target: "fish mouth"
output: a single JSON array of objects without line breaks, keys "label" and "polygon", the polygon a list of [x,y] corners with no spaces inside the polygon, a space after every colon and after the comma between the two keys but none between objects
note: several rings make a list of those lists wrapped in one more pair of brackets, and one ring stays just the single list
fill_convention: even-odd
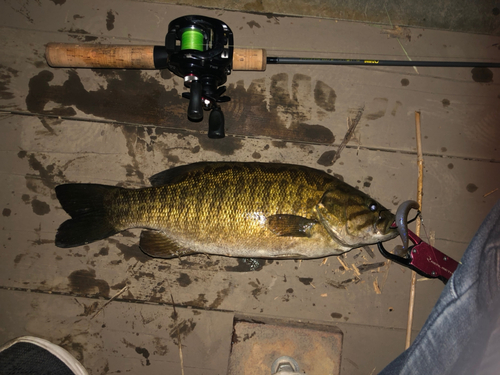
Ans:
[{"label": "fish mouth", "polygon": [[391,222],[388,222],[385,228],[385,232],[386,234],[390,234],[397,233],[398,232],[397,227],[395,221]]},{"label": "fish mouth", "polygon": [[397,232],[397,224],[394,216],[388,209],[387,211],[383,211],[379,213],[379,222],[381,222],[385,221],[384,226],[383,224],[382,230],[385,235],[389,235],[396,234]]}]

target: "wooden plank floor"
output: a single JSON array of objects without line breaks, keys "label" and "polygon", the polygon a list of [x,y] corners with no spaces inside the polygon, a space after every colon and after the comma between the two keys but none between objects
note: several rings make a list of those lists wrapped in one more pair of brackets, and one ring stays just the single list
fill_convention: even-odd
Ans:
[{"label": "wooden plank floor", "polygon": [[[43,0],[35,2],[3,2],[0,6],[0,128],[1,217],[0,286],[0,342],[22,334],[40,335],[64,346],[77,355],[92,375],[121,372],[159,374],[170,364],[172,374],[180,373],[178,339],[171,331],[181,323],[185,373],[226,374],[234,314],[319,322],[338,326],[344,332],[342,375],[376,373],[403,350],[409,290],[410,271],[389,264],[375,251],[373,259],[365,250],[353,250],[340,260],[264,261],[254,270],[242,260],[202,255],[170,260],[151,259],[139,250],[137,229],[82,247],[64,250],[54,246],[55,229],[68,217],[55,198],[54,187],[65,182],[89,182],[132,187],[148,186],[148,177],[164,169],[193,162],[223,160],[294,163],[321,169],[339,176],[394,210],[402,201],[416,197],[415,111],[421,111],[425,166],[423,211],[427,234],[436,237],[436,247],[458,260],[484,217],[500,195],[500,126],[498,70],[472,69],[353,67],[269,66],[266,72],[233,72],[228,78],[228,94],[233,101],[223,104],[228,137],[214,141],[206,138],[207,122],[193,123],[186,119],[187,100],[181,98],[183,80],[166,71],[56,69],[48,67],[43,56],[46,42],[162,44],[170,20],[185,14],[199,14],[223,19],[234,30],[236,46],[267,48],[270,56],[363,57],[405,59],[398,37],[411,59],[499,59],[498,38],[420,29],[391,29],[362,24],[305,18],[288,18],[133,1],[62,2]],[[418,333],[444,285],[438,280],[418,282],[414,329]],[[347,119],[363,111],[354,135],[335,163],[331,162],[347,132]],[[93,319],[98,308],[125,286],[127,290]],[[383,294],[376,294],[372,283],[378,282]],[[172,316],[174,304],[179,315],[176,322]]]}]

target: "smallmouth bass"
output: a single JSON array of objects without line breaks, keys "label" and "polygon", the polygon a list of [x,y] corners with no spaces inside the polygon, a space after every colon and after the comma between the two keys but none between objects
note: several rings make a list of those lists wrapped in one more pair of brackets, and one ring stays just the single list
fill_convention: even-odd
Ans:
[{"label": "smallmouth bass", "polygon": [[399,234],[393,225],[395,215],[364,193],[325,172],[302,166],[285,164],[230,162],[201,162],[173,168],[150,177],[152,187],[133,189],[94,184],[64,184],[56,187],[56,194],[63,208],[71,217],[58,228],[55,242],[58,247],[76,247],[109,237],[124,230],[138,227],[145,228],[140,237],[140,248],[150,256],[164,258],[203,253],[235,257],[297,259],[316,258],[341,254],[354,248],[395,238]]}]

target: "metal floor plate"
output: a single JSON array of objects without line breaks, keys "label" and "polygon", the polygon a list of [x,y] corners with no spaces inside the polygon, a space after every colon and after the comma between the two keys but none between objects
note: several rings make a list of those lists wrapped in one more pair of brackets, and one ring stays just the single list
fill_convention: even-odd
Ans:
[{"label": "metal floor plate", "polygon": [[336,327],[331,325],[302,324],[291,321],[284,321],[274,320],[266,322],[259,319],[259,321],[236,321],[234,326],[232,347],[229,364],[228,375],[267,375],[271,373],[271,366],[276,359],[282,356],[289,356],[296,360],[300,368],[300,372],[304,372],[309,375],[340,375],[343,333]]}]

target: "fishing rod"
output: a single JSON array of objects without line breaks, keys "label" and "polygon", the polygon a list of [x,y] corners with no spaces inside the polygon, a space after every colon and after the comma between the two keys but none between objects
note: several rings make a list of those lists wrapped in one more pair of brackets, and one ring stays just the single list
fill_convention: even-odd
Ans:
[{"label": "fishing rod", "polygon": [[228,25],[217,19],[196,15],[191,15],[178,18],[170,22],[163,46],[125,45],[107,45],[48,43],[46,47],[46,60],[51,67],[92,68],[159,69],[168,69],[178,76],[182,77],[189,92],[182,93],[182,97],[189,99],[189,103],[187,113],[189,120],[197,122],[203,120],[203,110],[210,111],[208,137],[213,138],[223,138],[225,134],[223,113],[219,104],[231,100],[224,93],[226,89],[223,85],[231,71],[265,71],[267,64],[339,65],[445,67],[500,67],[500,63],[490,62],[428,61],[361,59],[312,58],[289,57],[268,57],[265,49],[234,48],[234,36]]}]

